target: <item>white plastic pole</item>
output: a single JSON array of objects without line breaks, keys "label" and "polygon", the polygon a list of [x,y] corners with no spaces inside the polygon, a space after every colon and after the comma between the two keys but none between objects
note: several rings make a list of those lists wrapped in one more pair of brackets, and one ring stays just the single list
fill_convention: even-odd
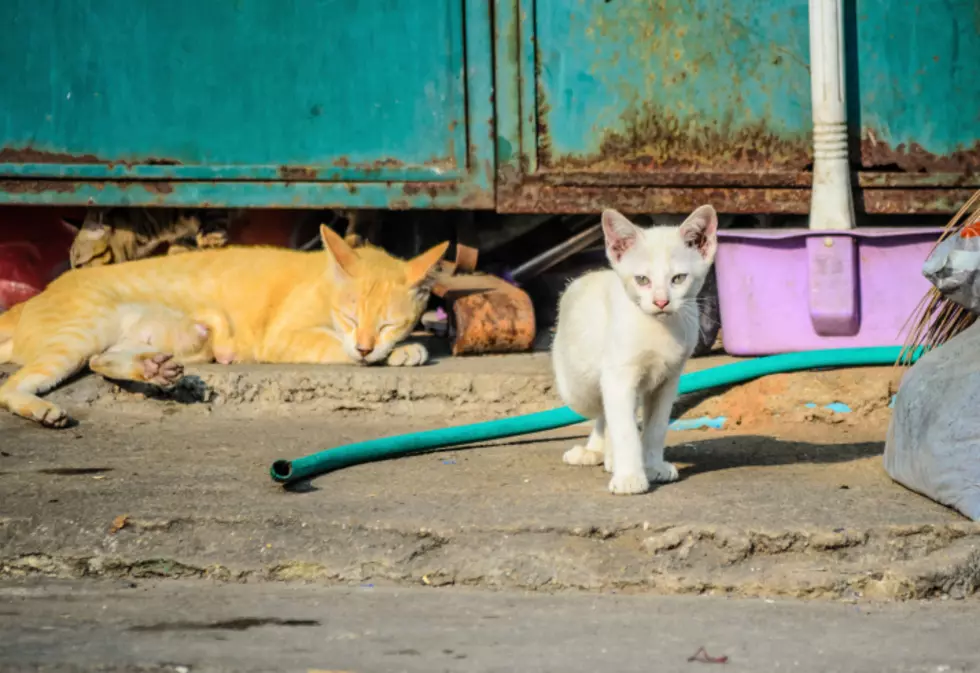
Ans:
[{"label": "white plastic pole", "polygon": [[809,228],[823,230],[846,230],[855,227],[853,200],[850,182],[847,128],[844,63],[844,41],[842,0],[809,0],[810,54],[814,155],[813,179]]}]

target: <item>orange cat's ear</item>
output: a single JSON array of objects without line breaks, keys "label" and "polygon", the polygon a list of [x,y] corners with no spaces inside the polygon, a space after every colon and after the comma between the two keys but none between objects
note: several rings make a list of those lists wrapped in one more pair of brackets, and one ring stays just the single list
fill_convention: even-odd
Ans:
[{"label": "orange cat's ear", "polygon": [[417,286],[425,282],[438,263],[443,257],[450,244],[448,240],[433,247],[414,258],[406,262],[405,266],[406,282],[411,286]]},{"label": "orange cat's ear", "polygon": [[89,240],[99,240],[107,237],[109,232],[108,228],[103,226],[97,226],[95,227],[84,227],[79,230],[78,234],[81,238]]},{"label": "orange cat's ear", "polygon": [[321,223],[320,230],[321,238],[324,244],[324,248],[342,270],[349,275],[353,275],[358,258],[356,252],[345,242],[341,236],[325,225]]}]

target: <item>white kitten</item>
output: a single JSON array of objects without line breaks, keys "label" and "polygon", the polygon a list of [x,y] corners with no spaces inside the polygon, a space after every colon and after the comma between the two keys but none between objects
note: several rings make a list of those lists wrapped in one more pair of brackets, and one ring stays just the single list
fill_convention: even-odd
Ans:
[{"label": "white kitten", "polygon": [[[645,493],[651,481],[668,482],[678,479],[677,469],[662,458],[671,409],[676,397],[679,377],[698,340],[699,314],[696,297],[713,262],[717,246],[718,217],[712,205],[699,206],[680,226],[641,229],[613,209],[602,213],[607,256],[613,269],[586,274],[571,283],[560,301],[558,322],[552,353],[558,391],[567,405],[583,416],[595,419],[595,426],[585,447],[577,446],[564,453],[564,462],[574,465],[597,465],[601,463],[613,474],[608,488],[615,494]],[[637,428],[636,417],[638,402],[642,409],[642,437]]]}]

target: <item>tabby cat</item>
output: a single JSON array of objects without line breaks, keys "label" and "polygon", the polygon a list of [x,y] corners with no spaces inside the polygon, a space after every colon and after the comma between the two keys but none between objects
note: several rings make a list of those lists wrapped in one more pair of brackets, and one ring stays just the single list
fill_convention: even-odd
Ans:
[{"label": "tabby cat", "polygon": [[88,210],[81,226],[65,221],[79,231],[70,249],[71,268],[78,268],[114,264],[148,257],[164,245],[168,246],[167,253],[173,254],[195,249],[222,247],[227,244],[229,222],[234,216],[226,211],[169,209],[93,208]]},{"label": "tabby cat", "polygon": [[[353,249],[333,230],[321,225],[323,251],[305,252],[275,248],[234,246],[184,255],[155,257],[124,264],[73,270],[56,279],[40,294],[0,316],[0,352],[23,366],[0,386],[0,404],[16,414],[51,427],[64,427],[71,421],[65,411],[38,396],[83,367],[90,358],[111,351],[112,377],[145,381],[161,378],[152,365],[169,362],[168,352],[152,347],[133,345],[132,328],[139,332],[139,318],[126,336],[119,316],[120,306],[162,307],[185,319],[207,321],[214,354],[223,360],[281,363],[343,363],[409,366],[423,365],[429,355],[420,343],[402,343],[418,322],[429,297],[432,273],[450,243],[444,242],[406,262],[370,245]],[[169,384],[173,372],[161,381]]]}]

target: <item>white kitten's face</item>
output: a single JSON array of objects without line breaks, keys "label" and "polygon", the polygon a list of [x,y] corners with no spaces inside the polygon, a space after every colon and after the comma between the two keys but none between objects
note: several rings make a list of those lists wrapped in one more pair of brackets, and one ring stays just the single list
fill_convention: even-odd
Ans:
[{"label": "white kitten's face", "polygon": [[607,255],[614,270],[620,278],[627,294],[642,311],[654,317],[665,317],[675,313],[688,303],[695,301],[713,261],[717,245],[717,214],[711,205],[702,205],[678,227],[654,227],[643,230],[615,210],[603,211],[602,219]]}]

